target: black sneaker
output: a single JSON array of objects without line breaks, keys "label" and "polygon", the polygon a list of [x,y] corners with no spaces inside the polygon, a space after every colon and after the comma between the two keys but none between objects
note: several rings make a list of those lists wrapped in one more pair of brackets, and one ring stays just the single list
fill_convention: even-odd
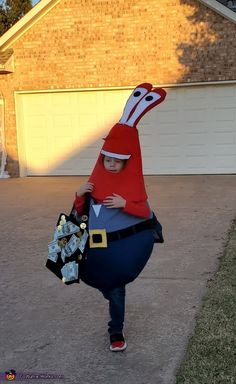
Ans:
[{"label": "black sneaker", "polygon": [[116,352],[125,350],[127,348],[127,344],[124,338],[124,337],[123,333],[117,333],[119,334],[114,334],[110,335],[110,350]]}]

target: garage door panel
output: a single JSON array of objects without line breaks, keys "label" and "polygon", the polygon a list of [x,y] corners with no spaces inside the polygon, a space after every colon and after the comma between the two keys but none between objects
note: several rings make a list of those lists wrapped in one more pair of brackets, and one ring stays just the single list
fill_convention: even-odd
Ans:
[{"label": "garage door panel", "polygon": [[194,122],[194,124],[206,122],[206,121],[208,117],[207,111],[204,107],[204,109],[189,109],[184,111],[183,114],[183,121],[189,123]]},{"label": "garage door panel", "polygon": [[183,149],[182,151],[180,146],[160,146],[158,150],[158,155],[162,157],[169,158],[178,157],[179,159],[184,156]]},{"label": "garage door panel", "polygon": [[159,139],[159,144],[161,147],[165,147],[169,146],[174,147],[172,146],[179,147],[181,143],[181,139],[180,135],[176,134],[169,134],[165,133],[167,134],[160,134]]},{"label": "garage door panel", "polygon": [[214,110],[214,117],[216,121],[223,122],[235,122],[235,109],[231,108],[219,108]]},{"label": "garage door panel", "polygon": [[208,157],[208,147],[205,145],[206,146],[196,145],[185,146],[185,152],[187,157]]},{"label": "garage door panel", "polygon": [[139,137],[141,142],[145,136],[149,140],[151,144],[152,142],[151,137],[153,140],[155,136],[154,134],[155,132],[153,131],[157,131],[157,126],[153,126],[150,124],[146,126],[140,125],[139,128]]},{"label": "garage door panel", "polygon": [[117,123],[120,117],[121,116],[117,114],[117,118],[114,118],[114,115],[112,116],[113,115],[107,112],[105,112],[101,125],[104,127],[104,130],[107,130],[107,127],[111,127]]},{"label": "garage door panel", "polygon": [[175,123],[175,125],[177,120],[178,122],[178,114],[177,110],[168,110],[168,109],[165,111],[163,110],[159,112],[159,114],[157,116],[157,122],[164,125],[167,124],[171,123]]},{"label": "garage door panel", "polygon": [[192,110],[206,109],[206,106],[208,102],[206,96],[205,96],[202,94],[197,97],[194,97],[192,92],[191,92],[187,95],[185,95],[185,101],[184,106],[181,99],[180,103],[181,107],[183,110],[183,111]]},{"label": "garage door panel", "polygon": [[236,156],[234,155],[228,154],[230,155],[221,155],[217,154],[216,156],[215,154],[215,161],[214,163],[218,171],[218,173],[235,173]]},{"label": "garage door panel", "polygon": [[214,149],[214,153],[217,157],[218,155],[223,156],[234,156],[235,154],[235,145],[231,144],[226,145],[222,144],[217,144]]},{"label": "garage door panel", "polygon": [[58,151],[63,152],[69,150],[67,149],[72,150],[73,148],[73,144],[71,136],[67,136],[63,135],[63,136],[54,137],[51,142],[51,149],[55,151],[56,154]]},{"label": "garage door panel", "polygon": [[234,132],[232,133],[236,134],[235,129],[236,122],[234,121],[229,121],[225,124],[221,122],[215,121],[213,126],[212,124],[212,132],[217,133],[229,133]]},{"label": "garage door panel", "polygon": [[227,98],[233,101],[233,100],[236,96],[236,90],[234,85],[227,85],[229,86],[221,87],[214,87],[214,90],[212,87],[212,91],[214,91],[214,97],[215,101],[220,100],[222,101],[222,104],[224,104],[223,101],[226,97]]},{"label": "garage door panel", "polygon": [[233,145],[235,149],[236,138],[236,134],[234,132],[230,131],[231,132],[215,132],[215,134],[213,138],[213,142],[214,141],[216,145]]},{"label": "garage door panel", "polygon": [[[79,159],[79,168],[84,172],[82,173],[86,175],[90,174],[94,166],[94,159],[88,158],[85,156],[81,156]],[[78,174],[77,172],[76,174]]]},{"label": "garage door panel", "polygon": [[194,132],[190,133],[187,133],[186,136],[186,142],[187,146],[205,146],[208,142],[208,135],[204,133],[201,133]]},{"label": "garage door panel", "polygon": [[181,130],[177,129],[176,124],[176,123],[172,122],[174,123],[158,124],[153,125],[155,126],[150,125],[150,131],[152,136],[159,138],[160,135],[170,135],[174,134],[176,135],[181,134]]},{"label": "garage door panel", "polygon": [[92,146],[86,147],[86,150],[81,152],[78,157],[80,159],[87,159],[96,158],[96,155],[97,157],[99,152],[98,150],[98,146],[96,145],[95,144],[93,148]]},{"label": "garage door panel", "polygon": [[158,167],[161,169],[160,174],[178,174],[182,173],[177,164],[178,164],[178,157],[176,156],[166,157],[168,156],[160,156],[158,162]]},{"label": "garage door panel", "polygon": [[190,122],[184,125],[181,131],[181,134],[186,133],[184,134],[189,134],[191,133],[195,135],[196,134],[204,134],[208,135],[211,130],[211,124],[207,122],[203,121],[204,122]]},{"label": "garage door panel", "polygon": [[197,169],[202,170],[203,174],[204,172],[205,167],[206,169],[207,157],[195,155],[189,155],[186,157],[187,167],[187,173],[190,174],[195,173]]},{"label": "garage door panel", "polygon": [[217,110],[221,109],[222,108],[233,108],[233,110],[235,106],[234,103],[234,96],[227,96],[221,95],[221,97],[217,96],[214,99],[214,104],[212,104],[212,107]]}]

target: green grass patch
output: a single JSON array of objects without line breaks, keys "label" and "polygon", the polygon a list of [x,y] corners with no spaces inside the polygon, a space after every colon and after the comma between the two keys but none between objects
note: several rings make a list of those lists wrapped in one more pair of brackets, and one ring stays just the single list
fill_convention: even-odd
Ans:
[{"label": "green grass patch", "polygon": [[236,384],[236,221],[235,219],[229,232],[223,254],[220,258],[218,271],[209,283],[209,289],[203,301],[203,305],[196,319],[196,324],[193,335],[190,339],[185,358],[180,368],[176,377],[176,384]]}]

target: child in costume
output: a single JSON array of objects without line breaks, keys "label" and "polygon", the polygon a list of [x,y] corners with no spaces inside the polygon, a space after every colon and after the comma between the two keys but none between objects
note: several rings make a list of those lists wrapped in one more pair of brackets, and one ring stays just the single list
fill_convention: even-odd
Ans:
[{"label": "child in costume", "polygon": [[154,243],[154,233],[155,219],[147,201],[142,168],[142,160],[138,132],[136,128],[137,123],[145,113],[165,99],[166,93],[162,88],[153,88],[151,84],[144,83],[135,88],[128,100],[119,123],[115,124],[106,138],[96,164],[88,182],[80,187],[76,195],[74,206],[80,216],[84,214],[85,197],[89,194],[90,198],[88,215],[89,243],[89,247],[85,258],[81,264],[80,275],[82,280],[87,284],[100,290],[105,298],[109,301],[109,310],[111,319],[108,324],[108,331],[110,335],[110,351],[123,351],[127,346],[123,332],[125,309],[125,286],[136,278],[143,269],[151,254]]}]

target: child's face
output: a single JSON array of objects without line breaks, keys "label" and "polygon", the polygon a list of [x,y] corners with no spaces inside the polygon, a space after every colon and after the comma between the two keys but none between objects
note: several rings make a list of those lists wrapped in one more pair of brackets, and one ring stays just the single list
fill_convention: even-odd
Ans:
[{"label": "child's face", "polygon": [[104,163],[104,168],[108,171],[113,173],[117,173],[121,171],[124,167],[125,163],[125,160],[120,159],[107,156],[104,156],[103,165]]}]

